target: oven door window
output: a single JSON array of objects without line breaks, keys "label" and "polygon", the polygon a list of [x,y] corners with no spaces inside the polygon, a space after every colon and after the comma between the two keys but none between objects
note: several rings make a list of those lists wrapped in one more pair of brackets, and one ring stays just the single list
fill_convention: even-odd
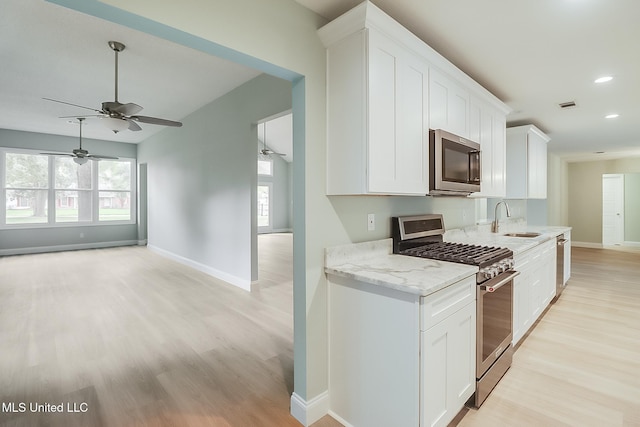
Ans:
[{"label": "oven door window", "polygon": [[479,155],[475,155],[472,149],[466,146],[443,138],[442,143],[442,179],[449,182],[470,183],[475,177],[470,177],[470,172],[479,177]]},{"label": "oven door window", "polygon": [[479,302],[482,306],[482,361],[495,357],[497,353],[501,353],[505,349],[499,347],[504,345],[505,339],[511,335],[512,329],[512,287],[513,283],[512,281],[492,292],[483,292]]}]

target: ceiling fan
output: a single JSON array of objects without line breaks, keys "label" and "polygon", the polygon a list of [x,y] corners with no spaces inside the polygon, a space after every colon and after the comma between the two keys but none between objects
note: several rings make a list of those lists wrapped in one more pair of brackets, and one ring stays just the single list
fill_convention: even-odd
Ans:
[{"label": "ceiling fan", "polygon": [[287,154],[282,153],[278,153],[268,148],[267,149],[266,142],[267,128],[266,123],[262,123],[263,129],[263,134],[262,143],[263,147],[260,151],[259,149],[259,154],[265,156],[269,156],[273,154],[281,156],[285,156]]},{"label": "ceiling fan", "polygon": [[88,160],[95,160],[108,159],[115,160],[119,158],[117,157],[91,154],[86,150],[82,148],[82,126],[85,119],[84,117],[77,118],[80,127],[79,138],[79,148],[72,150],[72,153],[65,154],[57,153],[40,153],[45,155],[68,156],[73,157],[73,161],[78,164],[81,165],[85,164]]},{"label": "ceiling fan", "polygon": [[134,103],[129,103],[123,104],[118,101],[118,54],[125,49],[125,44],[115,41],[109,41],[108,45],[115,53],[115,101],[110,101],[102,102],[100,110],[50,98],[42,98],[46,100],[91,110],[99,114],[92,117],[100,117],[115,134],[124,130],[139,131],[143,129],[135,122],[175,127],[181,127],[183,123],[154,117],[136,115],[144,108]]}]

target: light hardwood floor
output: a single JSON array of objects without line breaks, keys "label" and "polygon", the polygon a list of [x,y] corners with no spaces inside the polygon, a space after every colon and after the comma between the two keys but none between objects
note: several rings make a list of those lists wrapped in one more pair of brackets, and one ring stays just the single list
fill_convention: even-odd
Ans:
[{"label": "light hardwood floor", "polygon": [[[0,411],[0,426],[218,426],[223,427],[300,426],[289,413],[289,401],[293,386],[291,234],[276,234],[259,237],[260,278],[256,291],[249,293],[162,257],[141,246],[19,256],[0,258],[0,403],[14,403],[17,411],[26,403],[26,413]],[[88,410],[83,413],[30,413],[30,404],[61,404]],[[340,425],[328,416],[313,427],[330,427]]]},{"label": "light hardwood floor", "polygon": [[[260,280],[257,289],[250,294],[139,247],[118,248],[0,258],[0,402],[88,404],[87,413],[0,413],[0,426],[212,426],[216,427],[299,426],[288,413],[293,381],[291,254],[291,235],[260,236]],[[560,300],[552,306],[515,353],[513,366],[481,408],[464,411],[452,425],[466,426],[640,426],[640,253],[574,248],[572,278]],[[332,427],[341,425],[327,416],[312,427]]]},{"label": "light hardwood floor", "polygon": [[531,426],[591,426],[595,427],[640,426],[640,253],[598,249],[572,248],[572,277],[557,303],[553,304],[515,353],[512,366],[480,409],[471,409],[452,424],[460,427]]}]

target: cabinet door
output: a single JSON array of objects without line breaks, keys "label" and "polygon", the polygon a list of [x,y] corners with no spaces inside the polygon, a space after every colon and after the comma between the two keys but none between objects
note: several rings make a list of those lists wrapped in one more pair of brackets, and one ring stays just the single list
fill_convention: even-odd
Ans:
[{"label": "cabinet door", "polygon": [[492,197],[506,197],[506,118],[504,114],[497,112],[493,115],[492,150],[492,168],[491,172],[492,176]]},{"label": "cabinet door", "polygon": [[472,197],[505,197],[506,192],[505,179],[505,167],[506,149],[505,138],[506,120],[504,114],[477,100],[472,99],[470,105],[470,117],[469,121],[471,139],[480,143],[481,147],[481,192],[473,194]]},{"label": "cabinet door", "polygon": [[428,152],[427,97],[428,69],[427,65],[410,52],[373,30],[369,30],[369,68],[368,91],[369,101],[368,136],[369,140],[368,155],[368,177],[369,191],[373,193],[426,194],[428,190]]},{"label": "cabinet door", "polygon": [[423,355],[421,363],[421,426],[446,426],[452,420],[475,390],[475,343],[476,325],[475,302],[469,304],[422,334],[421,350]]},{"label": "cabinet door", "polygon": [[528,187],[528,198],[537,198],[542,199],[546,198],[547,176],[547,151],[546,142],[534,133],[529,133],[527,137],[527,153],[529,166]]},{"label": "cabinet door", "polygon": [[517,260],[515,269],[521,273],[514,278],[513,285],[514,292],[513,311],[513,338],[512,342],[514,346],[524,335],[532,325],[532,294],[531,290],[532,286],[532,270],[529,255],[524,258]]},{"label": "cabinet door", "polygon": [[432,68],[429,74],[429,126],[432,130],[440,128],[464,137],[469,138],[469,119],[470,101],[469,94],[450,78],[444,74]]}]

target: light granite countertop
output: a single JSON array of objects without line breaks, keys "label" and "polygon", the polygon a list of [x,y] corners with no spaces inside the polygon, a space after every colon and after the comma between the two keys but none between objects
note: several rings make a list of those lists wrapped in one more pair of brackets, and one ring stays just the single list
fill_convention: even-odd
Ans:
[{"label": "light granite countertop", "polygon": [[392,239],[385,239],[376,241],[345,245],[327,248],[325,252],[325,273],[331,274],[422,296],[426,296],[474,274],[478,271],[478,267],[467,265],[393,254],[392,249]]},{"label": "light granite countertop", "polygon": [[[331,274],[422,296],[429,295],[474,274],[478,271],[478,267],[474,266],[393,254],[392,249],[392,238],[380,240],[332,247],[325,250],[325,273]],[[504,247],[510,249],[517,255],[570,230],[570,227],[556,226],[529,226],[522,222],[514,221],[501,225],[500,233],[491,233],[489,224],[447,231],[444,236],[445,241],[489,246]],[[510,232],[540,232],[540,236],[528,238],[504,236]]]}]

